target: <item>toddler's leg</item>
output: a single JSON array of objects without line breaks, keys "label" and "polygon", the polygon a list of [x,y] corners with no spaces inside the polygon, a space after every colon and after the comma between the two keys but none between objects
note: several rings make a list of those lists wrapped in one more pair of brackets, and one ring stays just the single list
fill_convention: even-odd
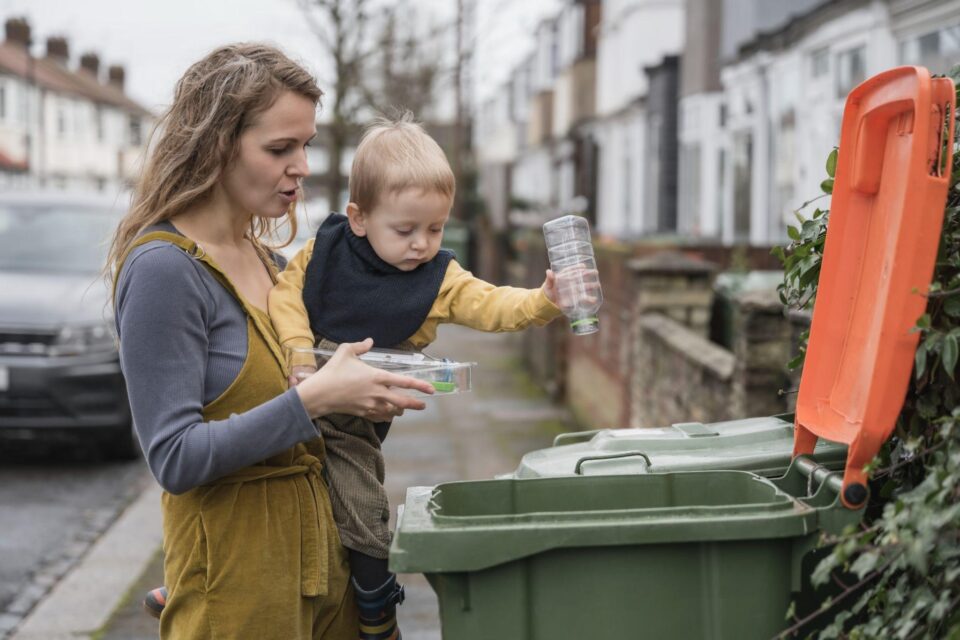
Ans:
[{"label": "toddler's leg", "polygon": [[351,416],[331,415],[317,420],[326,448],[326,473],[332,508],[342,543],[348,550],[352,583],[360,617],[360,640],[399,640],[401,636],[396,621],[396,606],[403,601],[403,588],[389,571],[387,559],[390,540],[388,499],[383,485],[384,465],[380,447],[382,427],[390,423],[374,423]]},{"label": "toddler's leg", "polygon": [[396,606],[404,601],[404,587],[397,583],[396,576],[389,571],[387,558],[375,558],[354,550],[348,550],[352,577],[351,580],[360,617],[360,640],[400,640],[402,636],[397,625],[396,616]]}]

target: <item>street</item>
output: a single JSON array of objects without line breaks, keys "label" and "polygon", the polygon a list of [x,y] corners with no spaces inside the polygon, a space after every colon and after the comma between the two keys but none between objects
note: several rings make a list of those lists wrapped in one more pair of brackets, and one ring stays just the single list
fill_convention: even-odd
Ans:
[{"label": "street", "polygon": [[73,565],[95,539],[111,524],[123,507],[147,485],[150,477],[142,460],[121,463],[100,461],[84,447],[63,444],[54,446],[5,442],[0,453],[0,616],[0,637],[4,636]]}]

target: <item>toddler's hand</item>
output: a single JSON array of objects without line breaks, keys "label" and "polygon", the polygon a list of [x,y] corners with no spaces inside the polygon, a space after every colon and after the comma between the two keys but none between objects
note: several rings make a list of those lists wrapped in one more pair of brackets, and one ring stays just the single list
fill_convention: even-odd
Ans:
[{"label": "toddler's hand", "polygon": [[312,365],[294,365],[291,370],[291,374],[288,379],[290,388],[295,387],[302,380],[317,371],[317,367]]},{"label": "toddler's hand", "polygon": [[552,303],[556,305],[558,299],[555,275],[552,270],[548,269],[547,268],[545,280],[541,288],[545,295]]}]

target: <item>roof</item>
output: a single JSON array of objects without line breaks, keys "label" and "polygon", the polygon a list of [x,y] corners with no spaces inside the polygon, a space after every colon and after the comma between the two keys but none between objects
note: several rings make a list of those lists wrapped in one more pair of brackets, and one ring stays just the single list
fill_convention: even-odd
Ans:
[{"label": "roof", "polygon": [[805,12],[794,16],[782,25],[772,30],[759,32],[751,39],[742,43],[738,48],[737,58],[744,59],[760,51],[781,50],[789,47],[820,26],[842,15],[860,7],[869,5],[872,0],[827,0],[817,5]]},{"label": "roof", "polygon": [[27,162],[23,161],[18,161],[13,159],[1,150],[0,151],[0,171],[19,172],[24,172],[28,170],[29,166]]},{"label": "roof", "polygon": [[110,105],[131,113],[144,116],[151,116],[151,112],[130,98],[114,85],[103,84],[87,72],[71,70],[48,58],[31,57],[23,46],[9,42],[2,42],[0,46],[0,71],[5,71],[21,78],[28,79],[45,89],[94,101],[98,103]]}]

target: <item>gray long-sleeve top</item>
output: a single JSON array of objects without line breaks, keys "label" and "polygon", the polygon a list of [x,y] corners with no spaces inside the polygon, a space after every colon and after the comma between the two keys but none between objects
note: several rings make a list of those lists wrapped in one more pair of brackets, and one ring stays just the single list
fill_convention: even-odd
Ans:
[{"label": "gray long-sleeve top", "polygon": [[296,392],[292,389],[255,408],[220,421],[204,422],[201,409],[219,396],[239,374],[247,353],[247,329],[245,312],[235,298],[216,281],[204,265],[173,244],[155,240],[136,248],[128,257],[118,278],[115,307],[120,344],[120,359],[129,394],[134,423],[148,465],[160,485],[172,494],[182,493],[267,458],[300,442],[319,437]]}]

